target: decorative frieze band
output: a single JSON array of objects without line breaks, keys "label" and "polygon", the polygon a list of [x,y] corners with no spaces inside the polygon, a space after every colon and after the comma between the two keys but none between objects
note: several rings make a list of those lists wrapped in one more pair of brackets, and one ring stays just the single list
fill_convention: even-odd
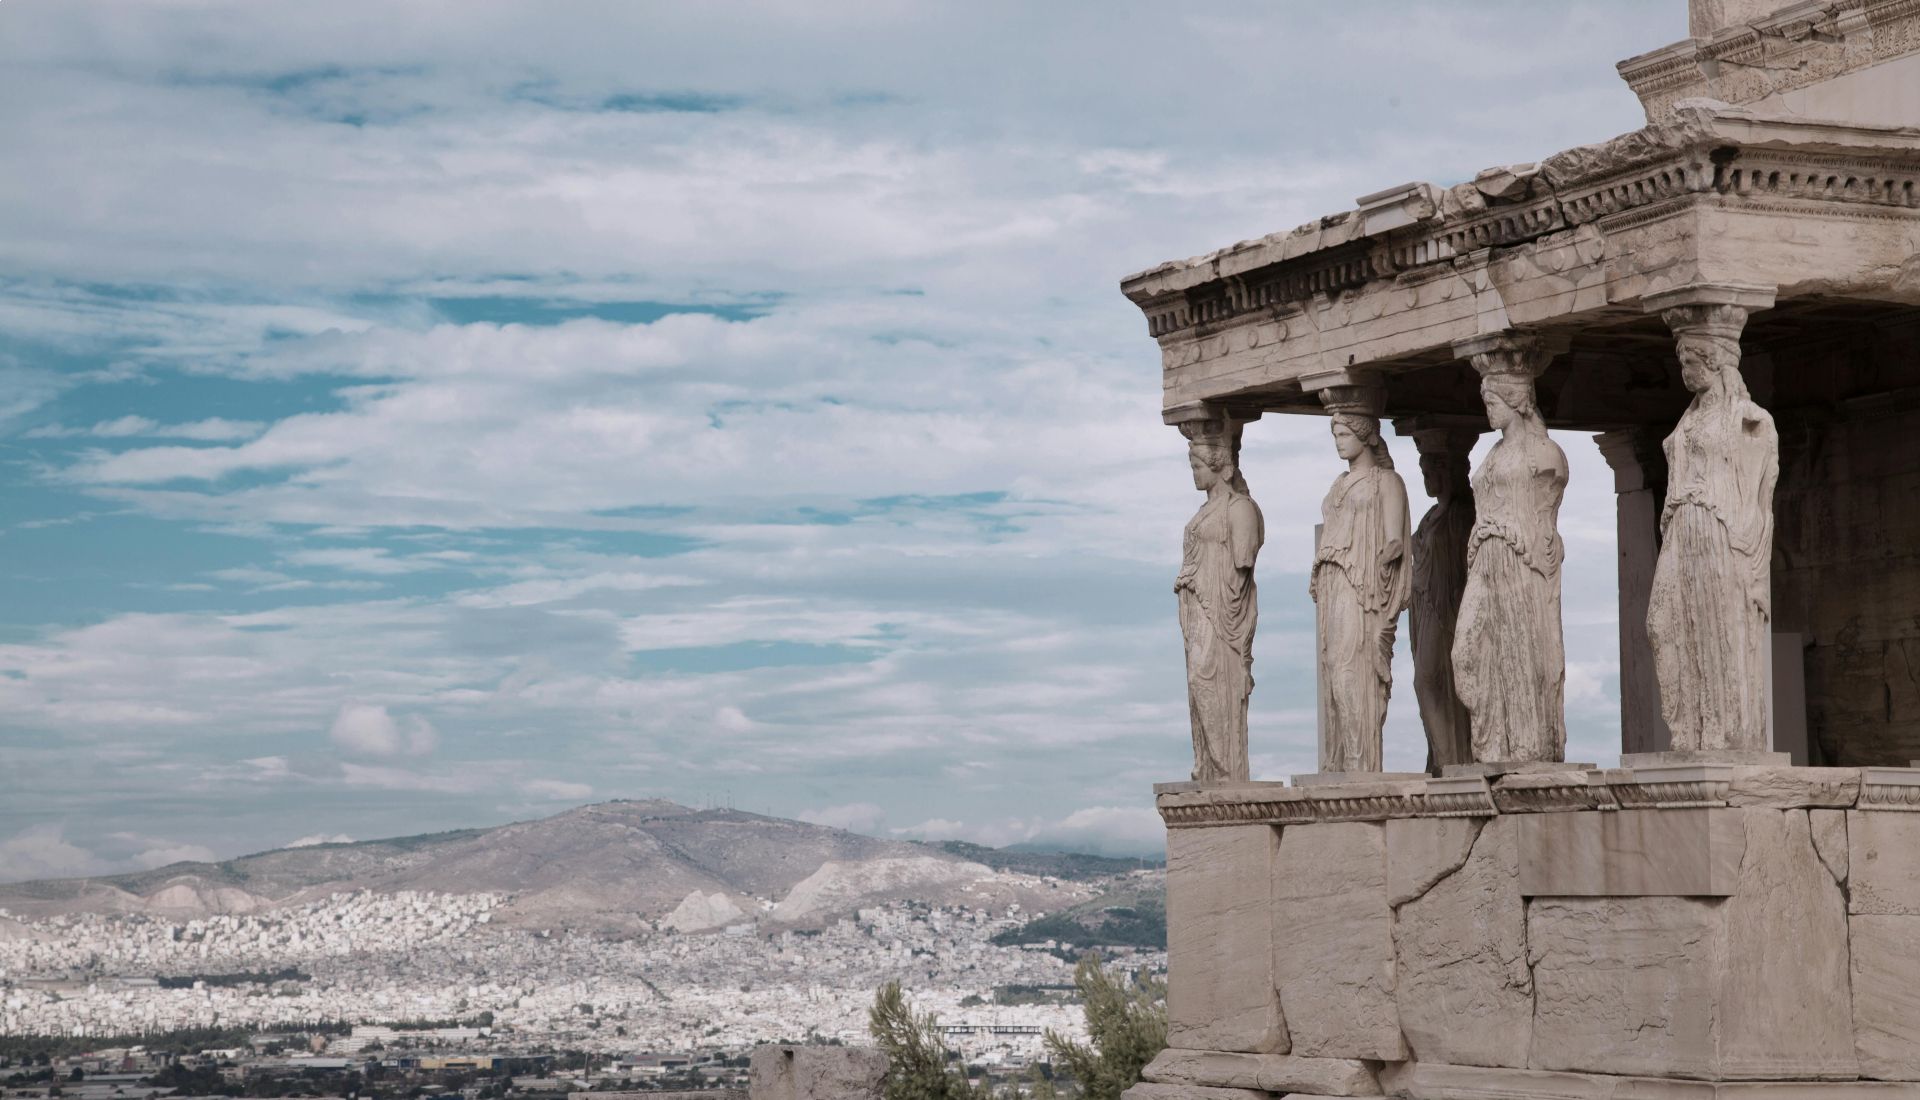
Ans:
[{"label": "decorative frieze band", "polygon": [[1168,828],[1247,824],[1285,825],[1418,817],[1471,817],[1587,811],[1765,806],[1777,808],[1856,808],[1861,810],[1920,811],[1920,768],[1826,768],[1703,763],[1509,774],[1491,780],[1478,776],[1287,786],[1278,782],[1211,786],[1187,783],[1167,785],[1158,796],[1158,809]]}]

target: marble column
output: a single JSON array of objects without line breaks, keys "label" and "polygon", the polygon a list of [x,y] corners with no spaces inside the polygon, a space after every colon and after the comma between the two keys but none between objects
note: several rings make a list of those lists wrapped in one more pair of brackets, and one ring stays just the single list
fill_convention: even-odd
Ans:
[{"label": "marble column", "polygon": [[1659,431],[1632,427],[1595,435],[1595,441],[1615,476],[1622,753],[1660,752],[1671,748],[1671,735],[1660,712],[1658,686],[1646,630],[1648,603],[1659,550],[1659,519],[1665,494],[1666,470]]},{"label": "marble column", "polygon": [[1207,496],[1184,530],[1181,568],[1173,585],[1185,647],[1194,760],[1192,780],[1203,782],[1243,782],[1249,779],[1247,716],[1252,680],[1252,643],[1257,621],[1257,594],[1254,579],[1255,560],[1265,537],[1263,518],[1238,467],[1243,420],[1218,409],[1201,409],[1198,414],[1175,421],[1189,444],[1189,462],[1195,488]]},{"label": "marble column", "polygon": [[1472,474],[1476,519],[1469,539],[1466,583],[1456,627],[1452,666],[1459,694],[1470,714],[1474,762],[1498,765],[1563,761],[1566,734],[1563,701],[1565,670],[1561,615],[1561,567],[1565,555],[1556,520],[1569,473],[1565,454],[1549,437],[1536,400],[1534,383],[1559,349],[1537,336],[1508,331],[1456,344],[1455,353],[1469,359],[1481,376],[1488,421],[1502,435]]},{"label": "marble column", "polygon": [[1382,733],[1391,687],[1391,663],[1398,618],[1410,596],[1408,497],[1380,430],[1385,392],[1377,377],[1363,372],[1339,372],[1303,382],[1332,414],[1330,428],[1336,453],[1348,464],[1322,501],[1322,519],[1308,588],[1316,606],[1321,773],[1378,773],[1382,771]]},{"label": "marble column", "polygon": [[1769,692],[1773,495],[1778,476],[1778,439],[1771,416],[1750,398],[1741,370],[1740,336],[1750,313],[1773,305],[1773,288],[1697,284],[1648,297],[1642,304],[1650,312],[1659,312],[1674,334],[1684,383],[1695,396],[1664,445],[1669,477],[1661,517],[1661,544],[1649,595],[1647,626],[1663,717],[1671,733],[1673,750],[1738,759],[1770,759]]},{"label": "marble column", "polygon": [[1394,421],[1396,431],[1413,439],[1419,454],[1424,489],[1434,502],[1414,529],[1411,547],[1412,578],[1408,629],[1414,666],[1414,689],[1428,746],[1427,769],[1437,775],[1442,767],[1471,763],[1470,715],[1458,695],[1451,664],[1456,622],[1465,587],[1467,549],[1475,514],[1469,475],[1470,452],[1485,426],[1442,422],[1442,418],[1424,415]]}]

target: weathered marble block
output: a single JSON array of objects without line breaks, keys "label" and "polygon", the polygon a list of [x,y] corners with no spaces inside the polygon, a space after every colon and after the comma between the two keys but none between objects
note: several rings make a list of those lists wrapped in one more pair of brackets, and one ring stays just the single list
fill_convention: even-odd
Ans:
[{"label": "weathered marble block", "polygon": [[1920,813],[1852,810],[1846,812],[1847,872],[1851,889],[1849,894],[1853,1015],[1856,1046],[1863,1074],[1874,1078],[1920,1080]]},{"label": "weathered marble block", "polygon": [[1191,1051],[1168,1048],[1155,1057],[1142,1073],[1145,1081],[1171,1085],[1258,1089],[1276,1093],[1363,1097],[1378,1096],[1382,1090],[1373,1070],[1359,1060]]},{"label": "weathered marble block", "polygon": [[1185,1049],[1285,1053],[1290,1048],[1273,974],[1270,878],[1279,830],[1269,825],[1239,825],[1173,830],[1168,839],[1168,915],[1169,941],[1168,1040],[1171,1046]]},{"label": "weathered marble block", "polygon": [[1392,912],[1388,899],[1386,845],[1383,825],[1375,822],[1345,822],[1284,827],[1272,880],[1273,956],[1281,1003],[1294,1054],[1310,1057],[1400,1060],[1407,1056],[1395,1000],[1396,976]]},{"label": "weathered marble block", "polygon": [[1725,896],[1735,891],[1746,842],[1744,809],[1625,809],[1611,813],[1566,813],[1518,815],[1519,891],[1529,896]]},{"label": "weathered marble block", "polygon": [[[1529,907],[1527,935],[1537,993],[1531,1064],[1534,1068],[1727,1079],[1848,1078],[1859,1072],[1852,1050],[1846,913],[1838,883],[1816,851],[1806,810],[1739,809],[1745,842],[1734,887],[1726,898],[1670,896],[1536,897]],[[1703,819],[1699,826],[1710,831],[1725,825]]]},{"label": "weathered marble block", "polygon": [[[1421,893],[1397,906],[1393,933],[1397,959],[1396,1001],[1401,1026],[1415,1060],[1482,1066],[1526,1067],[1533,1017],[1533,980],[1528,966],[1525,903],[1521,893],[1513,817],[1489,819],[1451,871],[1431,881]],[[1445,838],[1461,824],[1480,825],[1471,819],[1428,819],[1392,822],[1387,834],[1390,873],[1406,861],[1396,847],[1428,831]]]}]

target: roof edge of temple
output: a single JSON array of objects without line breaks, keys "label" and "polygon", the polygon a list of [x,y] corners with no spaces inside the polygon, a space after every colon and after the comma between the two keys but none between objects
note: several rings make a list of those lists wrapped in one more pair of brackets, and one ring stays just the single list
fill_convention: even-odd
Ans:
[{"label": "roof edge of temple", "polygon": [[[1900,160],[1903,168],[1920,168],[1920,128],[1775,117],[1712,100],[1687,100],[1673,105],[1661,121],[1607,140],[1563,150],[1537,163],[1490,168],[1451,188],[1412,182],[1361,197],[1355,208],[1185,260],[1167,262],[1123,278],[1120,290],[1149,317],[1151,336],[1163,336],[1252,308],[1306,298],[1410,271],[1476,249],[1515,245],[1585,224],[1618,211],[1720,186],[1721,169],[1748,149]],[[1195,289],[1219,298],[1220,304],[1187,301]],[[1241,280],[1258,271],[1259,280]]]}]

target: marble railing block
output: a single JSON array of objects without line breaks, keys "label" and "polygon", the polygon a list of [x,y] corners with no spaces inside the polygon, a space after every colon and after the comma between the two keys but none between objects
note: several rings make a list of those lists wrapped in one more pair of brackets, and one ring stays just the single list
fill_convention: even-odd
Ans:
[{"label": "marble railing block", "polygon": [[1636,1076],[1470,1067],[1416,1062],[1383,1066],[1380,1079],[1388,1097],[1398,1100],[1917,1100],[1920,1088],[1907,1083],[1871,1081],[1721,1081],[1665,1079]]},{"label": "marble railing block", "polygon": [[[1489,820],[1456,870],[1432,881],[1430,887],[1396,908],[1394,924],[1398,1007],[1401,1026],[1415,1060],[1519,1068],[1527,1066],[1532,1029],[1533,983],[1528,963],[1525,905],[1519,886],[1515,818],[1505,817]],[[1390,874],[1400,833],[1388,832]],[[1459,818],[1430,822],[1395,822],[1390,825],[1453,825]]]},{"label": "marble railing block", "polygon": [[1130,1087],[1121,1094],[1121,1100],[1273,1100],[1274,1094],[1261,1090],[1141,1082]]},{"label": "marble railing block", "polygon": [[1373,1070],[1360,1060],[1291,1056],[1187,1051],[1170,1048],[1161,1052],[1143,1071],[1143,1080],[1160,1084],[1255,1089],[1277,1093],[1353,1097],[1373,1097],[1381,1094],[1381,1086]]},{"label": "marble railing block", "polygon": [[1168,919],[1169,937],[1168,1042],[1176,1048],[1286,1053],[1288,1037],[1272,972],[1271,875],[1279,831],[1269,825],[1253,824],[1171,830],[1168,839]]},{"label": "marble railing block", "polygon": [[1713,976],[1723,957],[1720,902],[1682,897],[1632,897],[1628,898],[1535,898],[1529,906],[1527,935],[1537,997],[1531,1063],[1534,1068],[1705,1077],[1713,1075]]},{"label": "marble railing block", "polygon": [[1920,814],[1853,810],[1846,813],[1850,887],[1849,911],[1854,914],[1895,915],[1920,915]]},{"label": "marble railing block", "polygon": [[1407,1056],[1395,1003],[1393,916],[1388,900],[1385,831],[1379,822],[1348,822],[1284,827],[1273,877],[1273,953],[1282,1007],[1294,1054],[1310,1057],[1398,1060]]},{"label": "marble railing block", "polygon": [[1517,815],[1520,891],[1527,896],[1722,896],[1734,893],[1745,846],[1744,811],[1727,809],[1625,809],[1612,813],[1565,813]]},{"label": "marble railing block", "polygon": [[1839,884],[1816,851],[1806,811],[1747,810],[1705,812],[1735,815],[1746,835],[1736,883],[1728,897],[1535,897],[1528,911],[1528,941],[1537,991],[1531,1064],[1534,1068],[1727,1079],[1851,1078],[1859,1068],[1849,1044],[1853,1014],[1848,971],[1848,923]]},{"label": "marble railing block", "polygon": [[1204,1085],[1157,1085],[1151,1081],[1140,1081],[1139,1085],[1127,1089],[1119,1095],[1119,1100],[1273,1100],[1273,1092],[1264,1092],[1255,1088],[1211,1088]]}]

